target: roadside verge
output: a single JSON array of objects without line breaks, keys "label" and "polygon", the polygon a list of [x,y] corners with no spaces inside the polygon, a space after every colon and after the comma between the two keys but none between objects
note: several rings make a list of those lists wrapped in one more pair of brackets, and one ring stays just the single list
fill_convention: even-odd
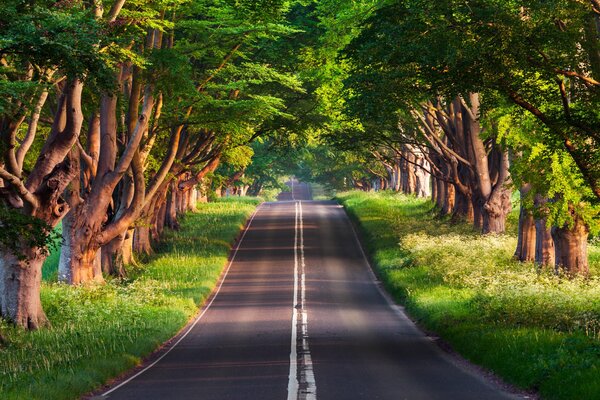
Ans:
[{"label": "roadside verge", "polygon": [[545,399],[600,398],[600,337],[594,327],[599,314],[600,282],[597,277],[600,270],[600,249],[592,247],[592,272],[596,277],[586,281],[582,280],[569,281],[546,273],[538,273],[532,265],[516,263],[511,259],[516,240],[512,235],[482,237],[466,225],[447,223],[436,218],[428,202],[401,195],[351,192],[339,194],[337,198],[357,223],[376,272],[390,293],[420,325],[440,336],[465,358],[492,371],[510,383],[527,390],[539,391]]},{"label": "roadside verge", "polygon": [[227,262],[233,241],[259,202],[256,198],[203,204],[196,213],[187,215],[180,231],[168,233],[155,258],[131,274],[131,278],[88,287],[73,287],[56,284],[43,284],[42,301],[52,324],[51,329],[28,333],[6,327],[8,345],[0,351],[0,398],[5,399],[73,399],[101,386],[104,382],[140,364],[142,360],[168,340],[197,315],[199,308],[212,293]]}]

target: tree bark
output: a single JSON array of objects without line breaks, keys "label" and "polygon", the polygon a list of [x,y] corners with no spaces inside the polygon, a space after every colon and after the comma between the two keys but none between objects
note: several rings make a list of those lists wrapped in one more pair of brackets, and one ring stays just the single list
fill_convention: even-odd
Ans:
[{"label": "tree bark", "polygon": [[493,196],[483,205],[483,219],[482,230],[483,234],[494,233],[504,233],[506,229],[506,220],[511,208],[510,191],[506,188],[501,190],[497,196]]},{"label": "tree bark", "polygon": [[453,184],[446,183],[444,186],[444,199],[442,207],[442,212],[441,210],[442,215],[450,215],[455,206],[456,196],[456,190]]},{"label": "tree bark", "polygon": [[551,234],[551,229],[547,227],[546,218],[541,219],[536,219],[535,222],[536,233],[535,242],[535,262],[542,267],[553,266],[555,265],[555,250],[554,241]]},{"label": "tree bark", "polygon": [[535,220],[532,212],[525,207],[525,198],[531,189],[531,185],[525,184],[520,187],[520,209],[518,233],[518,241],[514,256],[518,260],[524,262],[530,262],[535,260],[536,242],[536,231]]},{"label": "tree bark", "polygon": [[450,184],[440,179],[436,181],[437,187],[437,207],[441,214],[443,212],[444,206],[447,196],[446,186]]},{"label": "tree bark", "polygon": [[537,237],[536,228],[536,224],[532,213],[521,206],[519,220],[518,241],[516,250],[514,256],[517,260],[524,262],[531,262],[536,260],[536,243]]},{"label": "tree bark", "polygon": [[26,329],[33,330],[49,325],[49,323],[41,304],[40,294],[42,267],[45,256],[39,249],[26,249],[23,259],[20,259],[9,251],[0,251],[0,315],[17,325]]},{"label": "tree bark", "polygon": [[452,212],[452,218],[455,220],[462,220],[473,223],[474,219],[474,214],[472,198],[471,194],[465,194],[458,190],[455,190],[455,203]]},{"label": "tree bark", "polygon": [[586,276],[589,275],[589,270],[587,245],[589,230],[585,223],[576,215],[574,215],[574,223],[572,227],[566,225],[562,227],[553,227],[551,231],[555,246],[555,250],[556,272],[561,269],[571,276],[580,275]]},{"label": "tree bark", "polygon": [[150,227],[146,225],[136,227],[134,235],[133,244],[133,248],[136,254],[140,254],[149,255],[153,254],[153,251],[150,238]]},{"label": "tree bark", "polygon": [[123,249],[126,232],[118,235],[101,248],[101,260],[102,270],[104,274],[121,278],[126,277],[125,269],[124,254]]},{"label": "tree bark", "polygon": [[171,229],[175,230],[179,230],[179,223],[177,217],[177,185],[174,181],[170,185],[169,193],[167,197],[166,208],[165,225]]}]

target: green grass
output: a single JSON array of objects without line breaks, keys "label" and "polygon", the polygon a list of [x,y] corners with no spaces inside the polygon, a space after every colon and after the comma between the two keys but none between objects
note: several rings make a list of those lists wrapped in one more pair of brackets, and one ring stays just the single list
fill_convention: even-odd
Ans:
[{"label": "green grass", "polygon": [[[245,221],[258,204],[256,199],[233,198],[214,203],[200,204],[198,212],[185,217],[180,232],[167,232],[163,246],[151,261],[132,272],[133,277],[124,281],[111,281],[106,284],[88,287],[74,287],[46,282],[42,288],[43,305],[52,324],[51,328],[29,333],[6,326],[0,326],[7,344],[0,348],[0,398],[4,400],[15,399],[73,399],[98,387],[107,380],[139,364],[142,359],[171,337],[197,313],[199,306],[212,291],[225,264],[233,241]],[[47,264],[48,271],[56,267]]]},{"label": "green grass", "polygon": [[360,226],[366,246],[375,267],[390,292],[422,326],[440,335],[465,357],[491,370],[521,388],[538,391],[545,399],[600,399],[600,245],[590,245],[590,260],[591,278],[570,280],[538,269],[532,264],[518,263],[511,258],[516,246],[516,226],[519,214],[513,213],[509,219],[508,235],[481,236],[465,223],[454,224],[436,217],[429,202],[391,193],[367,193],[352,192],[339,194],[338,199]]}]

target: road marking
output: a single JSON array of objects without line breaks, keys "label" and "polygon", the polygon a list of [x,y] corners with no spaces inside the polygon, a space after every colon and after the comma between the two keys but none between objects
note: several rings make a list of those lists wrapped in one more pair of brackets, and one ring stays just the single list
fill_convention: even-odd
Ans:
[{"label": "road marking", "polygon": [[102,394],[100,397],[106,397],[110,394],[133,380],[154,366],[168,354],[186,337],[202,318],[210,308],[220,291],[238,252],[241,245],[255,217],[262,206],[261,203],[256,209],[252,215],[237,244],[231,259],[218,286],[216,291],[208,304],[204,308],[203,310],[186,331],[169,349],[156,360],[146,367],[134,375],[118,385]]},{"label": "road marking", "polygon": [[[302,201],[295,202],[295,229],[294,252],[294,290],[292,320],[291,346],[290,355],[290,368],[288,386],[288,400],[316,400],[316,384],[308,341],[308,315],[305,307],[306,297],[306,269],[304,249],[303,216]],[[300,327],[301,339],[299,344],[298,337],[298,321],[300,315]],[[298,303],[298,283],[300,280],[300,303]],[[298,349],[300,346],[300,361],[298,358]],[[300,260],[298,256],[298,249],[300,249]]]},{"label": "road marking", "polygon": [[293,301],[292,316],[291,337],[290,360],[290,365],[288,381],[288,400],[297,400],[298,392],[299,387],[297,373],[297,310],[296,308],[298,300],[298,222],[299,212],[298,203],[295,201],[295,218],[294,251],[294,284]]},{"label": "road marking", "polygon": [[308,342],[308,315],[305,304],[306,300],[306,271],[304,241],[304,234],[303,215],[302,202],[299,200],[300,228],[300,242],[301,264],[301,307],[299,311],[302,313],[302,352],[303,360],[301,368],[300,383],[300,398],[304,400],[316,400],[316,395],[317,391],[313,368],[312,359]]}]

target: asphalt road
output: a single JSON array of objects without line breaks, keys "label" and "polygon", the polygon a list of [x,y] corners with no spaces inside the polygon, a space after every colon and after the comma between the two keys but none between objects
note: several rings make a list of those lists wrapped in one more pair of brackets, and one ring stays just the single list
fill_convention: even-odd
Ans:
[{"label": "asphalt road", "polygon": [[364,257],[350,222],[342,208],[332,201],[310,201],[310,187],[294,181],[293,193],[283,193],[279,202],[262,204],[241,240],[222,286],[200,319],[183,339],[150,368],[115,387],[101,397],[112,399],[260,399],[333,399],[337,400],[366,399],[502,399],[515,398],[453,360],[416,328],[400,309],[390,304],[377,285]]}]

